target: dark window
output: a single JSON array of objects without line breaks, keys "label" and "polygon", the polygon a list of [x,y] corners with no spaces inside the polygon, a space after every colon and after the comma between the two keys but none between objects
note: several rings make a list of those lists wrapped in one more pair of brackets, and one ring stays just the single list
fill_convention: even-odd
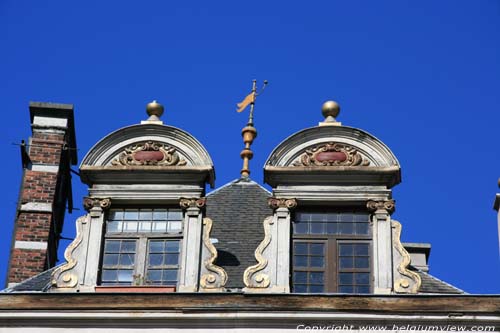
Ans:
[{"label": "dark window", "polygon": [[106,232],[102,262],[101,285],[161,285],[176,286],[178,277],[183,214],[180,209],[113,209],[109,213],[106,225]]},{"label": "dark window", "polygon": [[292,266],[292,288],[294,292],[303,293],[337,292],[342,293],[371,293],[371,232],[368,213],[350,212],[296,212],[294,220],[293,231]]}]

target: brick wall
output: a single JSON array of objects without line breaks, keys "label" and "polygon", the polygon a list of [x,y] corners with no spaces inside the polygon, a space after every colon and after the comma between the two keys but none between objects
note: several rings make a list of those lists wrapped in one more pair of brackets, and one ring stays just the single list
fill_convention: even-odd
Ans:
[{"label": "brick wall", "polygon": [[44,103],[30,103],[30,111],[32,127],[32,136],[29,141],[28,152],[30,163],[24,166],[21,188],[18,205],[7,279],[8,285],[18,283],[35,275],[57,264],[56,260],[59,237],[64,220],[64,213],[70,192],[69,185],[70,179],[69,166],[76,163],[76,143],[74,138],[73,109],[71,105]]}]

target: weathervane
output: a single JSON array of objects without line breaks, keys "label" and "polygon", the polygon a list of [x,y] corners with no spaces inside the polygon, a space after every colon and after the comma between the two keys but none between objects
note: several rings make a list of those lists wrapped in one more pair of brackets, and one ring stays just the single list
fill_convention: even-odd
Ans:
[{"label": "weathervane", "polygon": [[253,84],[251,93],[246,96],[243,101],[237,104],[237,112],[243,112],[250,104],[250,110],[249,119],[246,127],[242,129],[243,142],[245,143],[245,148],[241,151],[240,155],[243,160],[243,167],[240,171],[242,178],[248,178],[250,174],[249,164],[249,160],[253,158],[253,153],[250,148],[250,147],[257,135],[257,131],[253,125],[254,109],[256,97],[262,94],[268,82],[267,80],[263,80],[263,86],[260,92],[261,93],[257,93],[257,81],[253,79]]}]

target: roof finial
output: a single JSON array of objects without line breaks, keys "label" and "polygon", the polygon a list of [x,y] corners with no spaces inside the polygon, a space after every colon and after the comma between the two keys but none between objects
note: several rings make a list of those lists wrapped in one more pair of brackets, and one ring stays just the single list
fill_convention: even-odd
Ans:
[{"label": "roof finial", "polygon": [[141,124],[158,124],[162,125],[163,123],[164,122],[160,120],[161,115],[164,113],[164,109],[163,105],[162,105],[155,100],[153,100],[153,101],[147,104],[147,106],[146,111],[149,117],[146,121],[141,121]]},{"label": "roof finial", "polygon": [[322,107],[322,113],[325,118],[325,120],[324,121],[319,123],[319,126],[339,126],[342,124],[339,122],[337,122],[335,118],[337,117],[340,111],[340,107],[338,103],[334,101],[329,100],[324,103]]},{"label": "roof finial", "polygon": [[240,172],[242,178],[248,178],[250,174],[249,164],[249,160],[253,158],[253,153],[250,147],[257,135],[257,131],[254,126],[254,120],[253,122],[254,113],[254,109],[256,98],[259,95],[261,95],[269,81],[264,80],[264,85],[259,94],[257,92],[256,85],[257,81],[253,79],[253,83],[251,93],[245,97],[245,98],[241,103],[237,104],[238,108],[238,112],[244,111],[249,104],[250,106],[250,112],[248,121],[247,126],[242,129],[242,135],[245,148],[241,151],[240,155],[243,160],[243,166]]}]

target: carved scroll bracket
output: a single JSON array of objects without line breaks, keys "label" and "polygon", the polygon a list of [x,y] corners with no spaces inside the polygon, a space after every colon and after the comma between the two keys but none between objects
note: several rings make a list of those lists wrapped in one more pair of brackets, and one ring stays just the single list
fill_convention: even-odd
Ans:
[{"label": "carved scroll bracket", "polygon": [[293,166],[306,166],[310,167],[321,166],[366,166],[370,165],[370,161],[360,154],[355,148],[345,144],[330,142],[330,143],[319,145],[313,148],[305,150],[305,151],[298,160],[293,163]]},{"label": "carved scroll bracket", "polygon": [[224,287],[228,279],[227,274],[224,269],[214,264],[218,256],[217,250],[210,240],[210,235],[212,227],[212,220],[209,218],[203,218],[203,243],[206,249],[210,253],[210,257],[206,259],[203,263],[204,267],[208,272],[204,274],[200,277],[200,283],[201,291],[225,291]]},{"label": "carved scroll bracket", "polygon": [[416,294],[421,286],[421,278],[417,273],[409,270],[408,267],[411,261],[411,257],[407,251],[403,246],[400,239],[402,226],[398,221],[392,220],[391,225],[393,231],[392,235],[393,245],[399,256],[395,256],[395,260],[394,289],[395,293],[407,293]]},{"label": "carved scroll bracket", "polygon": [[271,281],[268,275],[262,271],[268,266],[268,260],[264,257],[263,252],[269,245],[271,241],[271,226],[273,223],[273,216],[269,216],[264,219],[263,225],[264,227],[264,238],[255,251],[255,257],[258,263],[249,267],[245,270],[243,278],[246,288],[252,289],[256,288],[261,289],[269,287]]},{"label": "carved scroll bracket", "polygon": [[94,208],[99,208],[103,210],[108,210],[111,206],[111,199],[109,198],[101,198],[89,197],[85,197],[83,203],[85,210],[90,211]]},{"label": "carved scroll bracket", "polygon": [[66,249],[64,253],[64,257],[67,262],[56,269],[52,274],[52,279],[51,283],[53,287],[63,291],[71,289],[71,290],[75,289],[78,285],[78,273],[74,270],[78,263],[77,257],[75,253],[78,248],[82,242],[83,238],[83,226],[87,221],[88,215],[86,215],[78,218],[76,222],[76,231],[77,233],[75,238]]},{"label": "carved scroll bracket", "polygon": [[387,212],[388,214],[392,214],[395,210],[395,200],[390,199],[392,200],[379,201],[375,201],[371,200],[368,201],[366,206],[369,211],[372,212],[376,212],[380,210],[388,211]]}]

